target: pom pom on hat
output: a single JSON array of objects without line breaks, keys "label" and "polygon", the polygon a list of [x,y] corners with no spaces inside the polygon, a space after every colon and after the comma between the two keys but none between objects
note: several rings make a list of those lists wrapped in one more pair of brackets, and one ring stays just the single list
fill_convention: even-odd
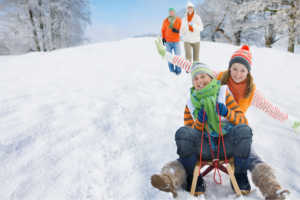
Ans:
[{"label": "pom pom on hat", "polygon": [[250,50],[249,46],[245,45],[240,48],[248,51],[250,51]]},{"label": "pom pom on hat", "polygon": [[195,8],[194,7],[194,5],[189,1],[186,7],[186,8],[191,7]]}]

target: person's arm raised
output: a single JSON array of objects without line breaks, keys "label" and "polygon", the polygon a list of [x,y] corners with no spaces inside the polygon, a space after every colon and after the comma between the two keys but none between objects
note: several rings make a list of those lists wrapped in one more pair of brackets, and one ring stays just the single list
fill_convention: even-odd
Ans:
[{"label": "person's arm raised", "polygon": [[[158,53],[162,56],[162,58],[173,64],[190,73],[191,72],[191,68],[193,64],[193,63],[186,59],[179,56],[177,56],[168,52],[167,53],[161,39],[159,35],[157,41],[155,41],[157,48]],[[220,72],[215,70],[212,70],[212,71],[214,78],[217,78]]]},{"label": "person's arm raised", "polygon": [[158,40],[156,41],[155,41],[157,48],[158,52],[162,57],[164,59],[170,62],[171,63],[176,65],[186,71],[190,72],[190,67],[191,69],[192,64],[191,62],[179,56],[175,56],[175,55],[168,52],[166,52],[165,48],[162,43],[160,36],[158,36]]},{"label": "person's arm raised", "polygon": [[286,113],[284,112],[276,106],[274,105],[263,96],[259,90],[255,89],[255,90],[251,103],[251,105],[255,105],[254,106],[268,114],[269,116],[280,121],[289,127],[294,129],[296,134],[297,134],[297,131],[300,132],[300,121],[297,121]]}]

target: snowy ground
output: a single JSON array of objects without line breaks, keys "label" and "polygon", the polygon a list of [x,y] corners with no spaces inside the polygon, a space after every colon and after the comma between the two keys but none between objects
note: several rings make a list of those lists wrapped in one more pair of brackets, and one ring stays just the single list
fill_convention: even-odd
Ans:
[{"label": "snowy ground", "polygon": [[[184,73],[177,77],[168,71],[167,63],[157,54],[154,42],[155,38],[131,38],[123,41],[95,44],[47,53],[32,53],[20,56],[0,56],[0,199],[172,199],[171,195],[152,188],[149,178],[153,173],[157,173],[166,162],[177,158],[174,133],[183,123],[183,112],[191,83],[190,76]],[[254,134],[254,147],[264,160],[276,169],[277,178],[285,189],[289,189],[296,200],[300,195],[300,165],[299,152],[300,135],[296,136],[292,130],[255,108],[250,108],[246,113]],[[278,50],[252,47],[253,65],[252,72],[257,87],[266,98],[300,121],[299,89],[300,55],[288,53]],[[200,60],[216,70],[227,70],[229,59],[237,47],[225,44],[202,42]],[[206,199],[232,199],[233,192],[230,187],[228,175],[222,174],[223,185],[214,184],[212,173],[205,177],[207,185]],[[258,189],[252,183],[252,193],[244,199],[263,199]],[[197,199],[184,192],[180,191],[178,199]],[[184,56],[183,43],[182,45],[182,55]]]}]

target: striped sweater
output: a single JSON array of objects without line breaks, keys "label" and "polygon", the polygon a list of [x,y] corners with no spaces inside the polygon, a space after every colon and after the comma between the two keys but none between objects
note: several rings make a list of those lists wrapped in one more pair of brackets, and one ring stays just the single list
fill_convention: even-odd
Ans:
[{"label": "striped sweater", "polygon": [[[263,96],[259,90],[256,89],[255,88],[253,97],[250,104],[265,112],[266,113],[271,117],[280,121],[283,123],[288,119],[288,114],[279,109],[278,107],[274,105]],[[191,69],[192,63],[191,62],[181,57],[177,56],[175,56],[172,63],[178,66],[184,70],[190,72],[190,67]],[[219,71],[212,70],[215,79],[216,77],[216,80],[220,73]]]},{"label": "striped sweater", "polygon": [[[227,116],[225,116],[226,119],[234,125],[240,124],[243,123],[248,125],[248,121],[244,114],[240,109],[233,97],[227,90],[226,92],[226,107],[228,108],[228,112]],[[185,107],[184,116],[184,125],[187,126],[191,127],[200,131],[202,131],[203,127],[203,123],[198,120],[198,118],[194,121],[191,113],[187,106]]]}]

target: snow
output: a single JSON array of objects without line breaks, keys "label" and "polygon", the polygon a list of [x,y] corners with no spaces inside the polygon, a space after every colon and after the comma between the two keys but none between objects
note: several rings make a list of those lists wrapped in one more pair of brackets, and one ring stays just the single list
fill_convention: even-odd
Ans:
[{"label": "snow", "polygon": [[[173,199],[171,194],[161,192],[151,186],[150,175],[158,173],[164,164],[177,158],[174,136],[177,129],[183,125],[183,112],[191,83],[190,76],[184,72],[179,76],[170,73],[167,64],[157,52],[154,42],[155,38],[134,38],[115,42],[101,43],[55,51],[48,53],[34,53],[18,56],[0,56],[0,199]],[[254,135],[253,146],[263,159],[275,169],[277,177],[284,189],[288,189],[294,197],[300,196],[300,169],[299,150],[300,136],[295,135],[294,131],[252,106],[246,113]],[[273,49],[250,47],[253,57],[252,74],[257,87],[266,98],[296,119],[300,120],[299,104],[300,92],[299,71],[300,55]],[[200,60],[216,70],[227,70],[229,59],[237,47],[225,44],[201,42]],[[229,177],[222,172],[222,185],[217,185],[213,179],[213,172],[205,177],[207,186],[206,199],[232,199],[234,194],[230,186]],[[240,199],[265,199],[251,181],[252,193]],[[178,199],[198,199],[183,191],[179,191]],[[181,43],[182,54],[184,58],[184,47]]]}]

